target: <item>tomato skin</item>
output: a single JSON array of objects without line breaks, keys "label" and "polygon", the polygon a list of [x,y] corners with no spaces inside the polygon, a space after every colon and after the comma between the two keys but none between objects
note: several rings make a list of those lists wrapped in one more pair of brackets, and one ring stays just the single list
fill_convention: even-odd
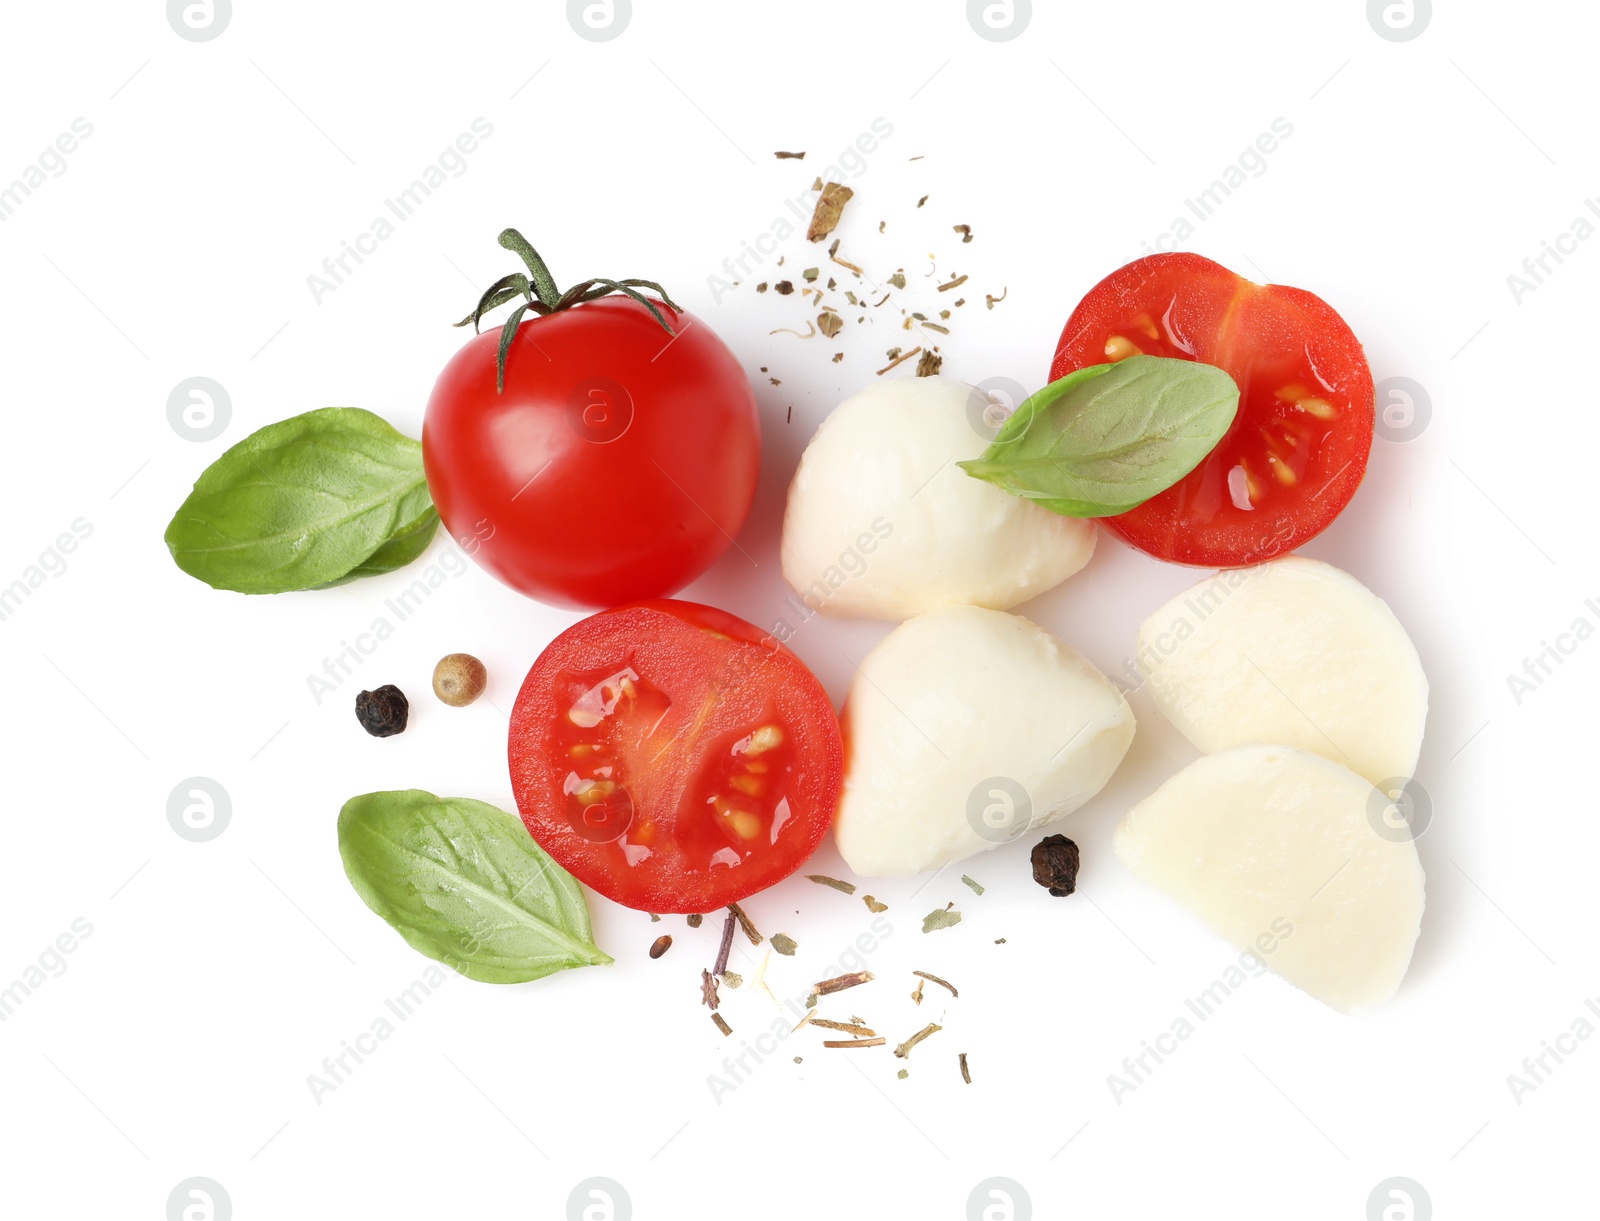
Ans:
[{"label": "tomato skin", "polygon": [[[1113,272],[1087,294],[1064,326],[1051,368],[1051,380],[1112,357],[1106,346],[1112,336],[1125,336],[1147,354],[1199,360],[1224,368],[1241,388],[1240,409],[1228,433],[1188,477],[1129,512],[1100,520],[1125,542],[1158,558],[1201,567],[1243,567],[1292,551],[1325,529],[1355,494],[1364,476],[1375,424],[1375,395],[1371,373],[1358,339],[1334,309],[1311,292],[1279,285],[1257,285],[1202,256],[1184,252],[1143,257]],[[1279,397],[1279,389],[1302,385],[1325,419]]]},{"label": "tomato skin", "polygon": [[[830,828],[842,788],[843,746],[838,720],[828,694],[801,661],[771,635],[724,610],[683,601],[653,598],[602,612],[577,623],[552,641],[529,671],[512,712],[508,741],[510,776],[520,814],[533,838],[583,884],[625,906],[660,914],[709,912],[763,890],[793,873],[811,856]],[[611,717],[597,726],[574,722],[575,696],[600,676],[616,675],[626,667],[636,680],[638,701],[660,700],[632,726],[648,728],[641,738],[630,738],[624,699],[614,700],[616,735],[607,738]],[[581,824],[572,781],[602,774],[629,797],[623,820],[598,832]],[[729,778],[748,757],[736,753],[758,727],[773,724],[783,730],[783,745],[759,756],[760,780],[774,785],[763,801],[734,793]],[[731,830],[710,802],[729,795],[760,813],[759,833],[742,839]]]},{"label": "tomato skin", "polygon": [[511,587],[555,606],[592,609],[675,592],[710,568],[740,530],[754,498],[760,463],[760,427],[754,395],[742,367],[710,327],[689,314],[658,306],[677,334],[670,336],[640,303],[612,295],[522,323],[509,349],[503,394],[496,391],[497,328],[468,341],[441,372],[428,403],[423,432],[424,462],[431,493],[448,532],[467,553]]}]

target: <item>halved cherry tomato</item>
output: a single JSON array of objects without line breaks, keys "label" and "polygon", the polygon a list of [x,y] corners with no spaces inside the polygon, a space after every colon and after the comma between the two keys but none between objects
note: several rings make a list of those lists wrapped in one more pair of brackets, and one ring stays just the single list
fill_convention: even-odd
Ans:
[{"label": "halved cherry tomato", "polygon": [[1361,345],[1343,319],[1319,297],[1300,289],[1254,283],[1199,255],[1171,252],[1138,259],[1108,276],[1084,297],[1061,333],[1051,370],[1052,381],[1080,368],[1141,353],[1202,361],[1227,370],[1241,389],[1238,413],[1228,433],[1194,471],[1174,486],[1127,513],[1101,520],[1128,543],[1158,558],[1192,565],[1226,567],[1254,564],[1298,547],[1324,529],[1348,503],[1364,476],[1374,428],[1374,385]]},{"label": "halved cherry tomato", "polygon": [[622,905],[658,913],[704,913],[741,899],[789,876],[812,854],[832,822],[840,794],[843,751],[838,719],[826,691],[799,659],[769,635],[725,611],[681,600],[649,600],[592,615],[558,636],[533,664],[516,701],[509,734],[510,773],[519,811],[533,838],[578,880]]}]

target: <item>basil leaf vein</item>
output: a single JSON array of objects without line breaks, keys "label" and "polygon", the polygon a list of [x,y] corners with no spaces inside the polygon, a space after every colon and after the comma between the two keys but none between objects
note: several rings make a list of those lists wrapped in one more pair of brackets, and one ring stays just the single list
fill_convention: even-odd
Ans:
[{"label": "basil leaf vein", "polygon": [[610,963],[612,959],[594,945],[584,891],[531,838],[519,820],[489,804],[464,798],[443,799],[420,790],[369,793],[347,801],[338,818],[340,852],[348,879],[363,901],[418,951],[473,979],[495,984],[535,980],[566,968]]},{"label": "basil leaf vein", "polygon": [[1109,516],[1128,511],[1183,479],[1210,453],[1232,425],[1239,402],[1239,389],[1224,370],[1197,362],[1142,355],[1075,371],[1030,397],[1008,418],[982,457],[958,464],[971,475],[1056,512],[1075,517]]},{"label": "basil leaf vein", "polygon": [[440,519],[436,509],[430,504],[425,513],[413,523],[397,528],[383,544],[365,560],[343,576],[318,588],[338,586],[366,576],[382,575],[407,566],[426,552],[440,523]]},{"label": "basil leaf vein", "polygon": [[357,408],[323,408],[266,426],[230,448],[204,471],[166,529],[165,540],[178,568],[215,588],[253,594],[286,592],[328,585],[349,576],[390,571],[423,553],[437,523],[423,470],[421,446],[372,413]]}]

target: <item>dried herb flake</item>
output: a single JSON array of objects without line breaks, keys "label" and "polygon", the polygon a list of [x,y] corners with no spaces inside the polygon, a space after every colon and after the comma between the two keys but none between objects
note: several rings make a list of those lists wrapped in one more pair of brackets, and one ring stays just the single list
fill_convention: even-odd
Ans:
[{"label": "dried herb flake", "polygon": [[780,954],[793,957],[798,947],[797,943],[786,934],[780,932],[771,937],[771,947]]},{"label": "dried herb flake", "polygon": [[921,1042],[942,1029],[941,1025],[934,1023],[929,1023],[926,1027],[895,1048],[894,1054],[897,1058],[908,1059],[911,1050]]},{"label": "dried herb flake", "polygon": [[933,982],[947,989],[951,994],[953,998],[959,996],[957,989],[947,981],[935,975],[919,970],[913,970],[913,975],[927,981]]},{"label": "dried herb flake", "polygon": [[961,881],[974,891],[975,894],[980,895],[985,894],[985,888],[969,876],[962,874]]},{"label": "dried herb flake", "polygon": [[877,371],[877,375],[881,376],[922,351],[921,347],[919,346],[897,356],[887,365],[883,368]]},{"label": "dried herb flake", "polygon": [[922,929],[923,933],[949,928],[959,923],[962,918],[961,912],[948,909],[937,909],[927,915],[923,920]]},{"label": "dried herb flake", "polygon": [[856,888],[854,884],[824,875],[804,875],[815,883],[836,889],[848,895],[854,895]]},{"label": "dried herb flake", "polygon": [[813,1017],[809,1019],[812,1025],[851,1034],[860,1037],[877,1037],[877,1032],[858,1021],[852,1022],[842,1022]]},{"label": "dried herb flake", "polygon": [[844,207],[853,196],[853,190],[838,183],[830,182],[823,186],[807,231],[807,241],[816,242],[831,233],[840,221]]},{"label": "dried herb flake", "polygon": [[831,994],[872,981],[876,977],[869,971],[858,971],[816,982],[813,987],[812,997],[818,997]]},{"label": "dried herb flake", "polygon": [[743,932],[753,945],[759,945],[763,939],[751,920],[738,903],[732,903],[727,906],[730,914],[736,918]]}]

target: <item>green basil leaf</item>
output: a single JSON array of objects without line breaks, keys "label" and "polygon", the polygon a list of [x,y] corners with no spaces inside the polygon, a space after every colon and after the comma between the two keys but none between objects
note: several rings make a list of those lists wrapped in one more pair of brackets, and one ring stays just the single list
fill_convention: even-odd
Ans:
[{"label": "green basil leaf", "polygon": [[1104,517],[1126,512],[1177,483],[1194,469],[1226,434],[1237,412],[1240,391],[1226,371],[1198,362],[1140,355],[1115,363],[1079,369],[1028,398],[1006,421],[982,457],[958,464],[971,475],[1068,517]]},{"label": "green basil leaf", "polygon": [[340,852],[349,881],[365,903],[396,930],[414,949],[470,978],[489,983],[524,983],[572,967],[609,964],[614,960],[594,946],[584,892],[530,837],[520,820],[487,803],[461,798],[442,799],[421,790],[373,792],[347,801],[337,821]]},{"label": "green basil leaf", "polygon": [[382,575],[405,567],[425,553],[432,540],[440,521],[437,510],[430,504],[423,516],[408,525],[399,527],[377,551],[342,577],[316,588],[332,588],[366,576]]},{"label": "green basil leaf", "polygon": [[[432,505],[423,470],[421,446],[372,413],[354,408],[322,408],[267,426],[234,445],[205,470],[167,528],[164,539],[180,569],[215,588],[255,594],[310,589],[337,581],[368,561],[400,532],[425,529]],[[416,545],[415,535],[408,534],[397,555]]]}]

